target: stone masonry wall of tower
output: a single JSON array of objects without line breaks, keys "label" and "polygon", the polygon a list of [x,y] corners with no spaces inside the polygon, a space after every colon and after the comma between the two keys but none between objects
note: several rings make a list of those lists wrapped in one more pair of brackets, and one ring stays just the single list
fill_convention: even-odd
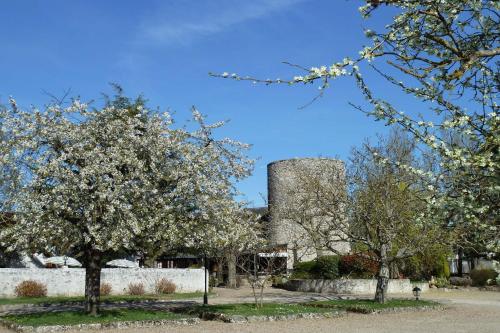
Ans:
[{"label": "stone masonry wall of tower", "polygon": [[[288,196],[300,195],[298,176],[300,172],[306,171],[318,177],[320,182],[332,182],[332,176],[327,173],[334,173],[338,174],[341,180],[345,180],[345,167],[343,161],[329,158],[301,158],[297,159],[292,159],[276,161],[267,165],[268,177],[268,199],[270,218],[268,233],[268,237],[272,245],[287,245],[288,259],[287,269],[292,269],[295,260],[303,261],[312,260],[319,255],[333,254],[330,252],[324,251],[320,251],[310,236],[299,224],[295,223],[290,218],[284,218],[282,213],[294,200]],[[349,244],[342,242],[338,242],[337,251],[348,253],[350,249]],[[345,190],[345,181],[339,181],[338,187],[344,187],[339,190]],[[335,186],[335,184],[330,184],[327,186]],[[295,187],[298,191],[293,191]],[[318,222],[322,221],[321,217]]]}]

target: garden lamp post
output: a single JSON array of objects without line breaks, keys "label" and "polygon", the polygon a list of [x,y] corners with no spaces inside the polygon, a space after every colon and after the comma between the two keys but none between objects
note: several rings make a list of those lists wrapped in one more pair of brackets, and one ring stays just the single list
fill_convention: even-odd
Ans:
[{"label": "garden lamp post", "polygon": [[208,299],[207,282],[207,258],[205,253],[204,257],[204,261],[203,259],[204,266],[205,282],[204,292],[203,301],[203,305],[208,305]]},{"label": "garden lamp post", "polygon": [[421,289],[419,287],[415,286],[412,291],[413,291],[413,295],[415,296],[417,302],[419,300],[420,292],[421,294]]}]

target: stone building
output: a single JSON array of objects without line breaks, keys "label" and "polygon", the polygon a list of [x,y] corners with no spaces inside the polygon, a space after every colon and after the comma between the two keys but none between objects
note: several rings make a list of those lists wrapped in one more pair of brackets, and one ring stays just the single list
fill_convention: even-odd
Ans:
[{"label": "stone building", "polygon": [[[315,196],[323,196],[326,200],[335,201],[335,197],[344,195],[346,190],[345,173],[345,167],[343,161],[329,158],[301,158],[276,161],[267,165],[268,175],[268,235],[271,245],[286,249],[288,259],[287,268],[292,270],[294,262],[314,260],[317,256],[333,254],[332,252],[324,248],[324,239],[318,239],[315,235],[315,230],[328,224],[328,219],[332,217],[321,213],[320,200]],[[331,239],[335,250],[341,253],[347,253],[350,249],[349,243]],[[338,218],[345,219],[340,202]],[[319,189],[328,189],[329,193],[318,193]]]}]

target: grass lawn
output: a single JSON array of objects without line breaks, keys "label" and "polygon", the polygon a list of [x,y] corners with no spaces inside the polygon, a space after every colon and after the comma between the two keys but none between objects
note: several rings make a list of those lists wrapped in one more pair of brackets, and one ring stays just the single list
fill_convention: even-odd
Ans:
[{"label": "grass lawn", "polygon": [[305,303],[304,305],[317,306],[331,308],[335,308],[349,310],[365,310],[370,311],[391,308],[419,307],[424,306],[430,306],[437,305],[440,304],[432,301],[419,300],[419,301],[412,300],[396,299],[392,299],[387,301],[383,304],[378,303],[372,300],[338,300],[318,301],[309,303]]},{"label": "grass lawn", "polygon": [[[177,300],[197,298],[203,298],[203,293],[199,292],[197,293],[179,293],[160,295],[119,295],[101,296],[101,302],[109,302],[132,301],[157,300]],[[69,297],[65,296],[56,296],[54,297],[42,297],[34,298],[30,297],[10,298],[0,298],[0,305],[11,304],[50,304],[55,303],[76,302],[80,302],[84,301],[84,296],[73,296]]]},{"label": "grass lawn", "polygon": [[57,312],[30,314],[18,315],[12,315],[1,317],[2,319],[22,325],[29,326],[73,325],[82,324],[108,323],[122,321],[166,320],[172,320],[185,318],[188,316],[165,311],[150,311],[138,309],[122,309],[118,310],[103,310],[98,316],[93,317],[81,312]]},{"label": "grass lawn", "polygon": [[228,304],[201,306],[192,307],[188,309],[186,313],[193,314],[199,314],[203,312],[219,313],[227,315],[256,316],[279,315],[284,315],[304,313],[317,313],[332,312],[332,308],[323,308],[300,304],[264,303],[262,307],[258,308],[257,309],[253,303],[246,303],[242,304]]}]

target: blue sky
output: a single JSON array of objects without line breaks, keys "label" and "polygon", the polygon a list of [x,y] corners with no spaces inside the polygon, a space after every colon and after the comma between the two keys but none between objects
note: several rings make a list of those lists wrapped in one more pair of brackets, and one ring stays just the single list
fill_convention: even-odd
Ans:
[{"label": "blue sky", "polygon": [[[389,12],[381,10],[369,21],[362,20],[357,9],[364,2],[355,0],[199,0],[155,1],[109,0],[105,1],[19,0],[2,2],[0,14],[1,51],[0,56],[0,101],[4,103],[11,94],[21,106],[42,105],[50,100],[44,91],[59,96],[68,89],[85,100],[99,99],[101,91],[111,93],[108,82],[118,82],[129,96],[144,93],[151,105],[175,111],[178,118],[186,118],[192,105],[208,116],[208,121],[231,120],[218,134],[252,144],[250,156],[257,159],[253,176],[238,185],[245,198],[257,206],[263,203],[258,193],[266,194],[266,164],[275,160],[297,157],[331,156],[346,159],[352,146],[361,144],[364,138],[386,132],[387,128],[349,107],[348,102],[360,103],[362,98],[351,78],[336,81],[324,97],[304,110],[297,109],[311,100],[318,92],[318,86],[265,86],[208,77],[208,72],[232,72],[264,78],[287,78],[296,72],[281,62],[287,61],[308,67],[336,62],[348,55],[353,56],[369,41],[363,36],[363,27],[377,27],[392,20]],[[379,77],[370,78],[375,88],[384,91],[384,84]]]}]

